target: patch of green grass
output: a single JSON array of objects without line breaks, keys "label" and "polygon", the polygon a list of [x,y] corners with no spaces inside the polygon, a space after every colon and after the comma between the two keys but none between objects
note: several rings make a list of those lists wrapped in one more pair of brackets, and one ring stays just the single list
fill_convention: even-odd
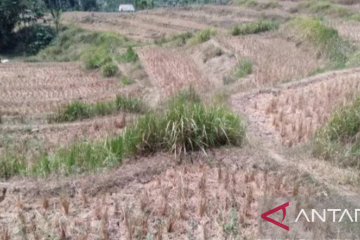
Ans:
[{"label": "patch of green grass", "polygon": [[125,85],[130,85],[136,82],[132,79],[126,76],[125,75],[122,79],[121,77],[121,83]]},{"label": "patch of green grass", "polygon": [[238,4],[239,5],[248,7],[253,8],[257,7],[259,3],[255,0],[240,0],[237,2]]},{"label": "patch of green grass", "polygon": [[252,73],[252,62],[249,60],[244,58],[239,61],[234,70],[234,73],[237,78],[241,78],[245,77],[250,74]]},{"label": "patch of green grass", "polygon": [[319,53],[324,54],[330,61],[330,69],[339,69],[345,67],[350,57],[356,49],[356,47],[340,37],[337,30],[333,28],[326,26],[321,20],[312,18],[296,18],[288,23],[284,30],[289,32],[293,31],[296,39],[309,43],[318,49]]},{"label": "patch of green grass", "polygon": [[351,15],[352,11],[349,9],[337,4],[332,3],[328,1],[322,0],[305,0],[301,2],[298,5],[300,9],[305,9],[312,13],[342,17],[346,17],[350,15]]},{"label": "patch of green grass", "polygon": [[273,30],[278,28],[278,24],[272,21],[266,20],[259,20],[257,21],[248,23],[244,23],[239,25],[234,26],[231,30],[231,35],[235,36],[240,35],[255,34],[268,31]]},{"label": "patch of green grass", "polygon": [[127,38],[117,34],[105,32],[94,32],[88,31],[72,26],[61,32],[52,44],[48,47],[40,51],[38,55],[28,60],[37,61],[75,61],[82,60],[83,64],[86,69],[95,69],[102,68],[102,72],[105,77],[107,77],[115,75],[117,71],[115,66],[118,54],[118,49],[126,47],[128,48],[126,53],[121,56],[121,62],[136,62],[137,58],[137,54],[132,48],[133,43],[127,39]]},{"label": "patch of green grass", "polygon": [[134,49],[130,46],[131,47],[128,47],[126,52],[124,54],[120,55],[121,56],[117,59],[121,62],[132,63],[134,63],[138,61],[138,56]]},{"label": "patch of green grass", "polygon": [[279,6],[279,5],[278,1],[272,1],[262,2],[258,2],[255,0],[241,0],[237,1],[238,5],[256,9],[261,10],[274,8],[278,8]]},{"label": "patch of green grass", "polygon": [[196,44],[203,43],[211,39],[211,37],[215,35],[216,34],[215,30],[214,30],[210,28],[207,28],[200,31],[190,39],[190,43],[192,44]]},{"label": "patch of green grass", "polygon": [[[195,91],[190,89],[181,93],[170,100],[166,109],[156,112],[150,112],[139,118],[136,122],[125,128],[122,135],[111,139],[107,139],[104,143],[94,143],[88,142],[76,143],[68,147],[61,148],[52,154],[48,153],[39,154],[33,162],[29,166],[19,158],[10,159],[0,156],[1,160],[0,163],[5,160],[4,167],[0,166],[0,177],[9,176],[19,174],[26,174],[47,175],[52,173],[65,174],[69,174],[100,170],[121,163],[124,158],[139,155],[144,155],[158,151],[171,152],[177,154],[181,154],[186,152],[199,150],[204,151],[209,148],[217,147],[230,144],[240,146],[244,140],[245,130],[244,126],[239,117],[224,106],[205,106],[201,101]],[[119,98],[117,103],[123,106],[134,107],[133,103],[129,103],[126,99]],[[86,107],[80,106],[80,113],[86,112]]]},{"label": "patch of green grass", "polygon": [[313,153],[316,157],[320,157],[327,160],[335,161],[341,165],[345,166],[360,167],[360,143],[359,139],[360,127],[360,97],[356,97],[352,103],[346,106],[341,106],[332,116],[327,124],[315,133],[313,141]]},{"label": "patch of green grass", "polygon": [[139,100],[118,95],[115,100],[111,101],[107,101],[94,103],[86,103],[78,101],[75,101],[64,106],[57,113],[48,117],[49,122],[71,122],[79,120],[91,118],[97,116],[101,116],[110,115],[122,111],[134,113],[142,113],[146,112],[146,108],[144,103]]},{"label": "patch of green grass", "polygon": [[360,22],[360,14],[354,14],[352,15],[348,18],[348,20]]}]

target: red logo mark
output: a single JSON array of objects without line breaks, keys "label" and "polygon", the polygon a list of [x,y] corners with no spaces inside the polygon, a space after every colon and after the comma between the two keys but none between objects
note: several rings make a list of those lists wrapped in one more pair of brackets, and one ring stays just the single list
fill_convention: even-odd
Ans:
[{"label": "red logo mark", "polygon": [[[262,214],[261,217],[263,219],[280,227],[288,231],[289,231],[289,227],[283,224],[282,223],[284,220],[286,216],[286,207],[290,206],[289,205],[289,202],[286,203],[271,210]],[[281,210],[283,211],[283,218],[281,222],[281,223],[276,221],[268,217],[270,215],[278,211]]]}]

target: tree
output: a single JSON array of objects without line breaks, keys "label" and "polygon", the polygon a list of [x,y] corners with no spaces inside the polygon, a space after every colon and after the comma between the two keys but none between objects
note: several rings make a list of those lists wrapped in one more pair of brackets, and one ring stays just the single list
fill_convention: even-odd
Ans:
[{"label": "tree", "polygon": [[1,0],[0,3],[0,48],[1,48],[8,44],[11,40],[13,33],[13,31],[17,25],[21,26],[22,24],[26,26],[37,21],[38,19],[42,18],[45,9],[45,5],[43,4],[43,0]]}]

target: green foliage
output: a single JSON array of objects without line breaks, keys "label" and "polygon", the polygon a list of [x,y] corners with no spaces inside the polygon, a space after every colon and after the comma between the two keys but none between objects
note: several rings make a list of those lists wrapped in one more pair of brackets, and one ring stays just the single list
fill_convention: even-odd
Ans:
[{"label": "green foliage", "polygon": [[250,74],[252,73],[252,62],[250,60],[246,59],[241,59],[236,66],[234,70],[234,73],[236,77],[241,78],[245,77]]},{"label": "green foliage", "polygon": [[327,125],[319,129],[315,134],[313,142],[313,153],[316,157],[320,157],[329,160],[338,161],[341,165],[348,166],[353,166],[360,167],[360,142],[358,136],[360,132],[360,97],[356,97],[350,105],[340,107],[332,116]]},{"label": "green foliage", "polygon": [[15,36],[16,40],[15,53],[25,53],[30,55],[34,55],[42,49],[49,45],[56,35],[55,30],[51,27],[38,24],[35,24],[28,27],[21,28],[19,31],[17,31]]},{"label": "green foliage", "polygon": [[119,69],[117,65],[113,62],[108,62],[110,63],[107,63],[101,67],[101,71],[103,76],[106,77],[110,77],[114,76],[118,73]]},{"label": "green foliage", "polygon": [[244,24],[234,26],[231,30],[231,34],[234,36],[240,35],[255,34],[262,32],[273,30],[278,28],[278,24],[272,21],[266,20],[259,20],[255,22],[246,23],[242,23]]},{"label": "green foliage", "polygon": [[317,19],[307,18],[298,18],[289,22],[286,27],[287,31],[293,31],[296,33],[296,37],[303,41],[308,42],[314,46],[319,49],[319,53],[325,54],[331,60],[333,65],[331,68],[341,68],[345,66],[348,60],[350,55],[354,53],[355,47],[340,37],[336,29],[327,26],[323,24],[321,20]]},{"label": "green foliage", "polygon": [[305,0],[301,2],[298,5],[300,9],[306,9],[312,13],[328,15],[340,17],[346,17],[350,15],[351,15],[351,10],[340,5],[334,4],[328,1],[322,0]]},{"label": "green foliage", "polygon": [[191,44],[197,44],[205,42],[211,39],[211,37],[215,35],[216,33],[213,29],[209,28],[207,28],[200,31],[194,36],[190,39]]},{"label": "green foliage", "polygon": [[0,3],[0,51],[5,49],[9,51],[14,49],[18,45],[22,39],[18,40],[16,37],[15,30],[21,30],[21,26],[25,25],[30,26],[35,23],[44,16],[45,8],[44,2],[41,0],[1,0]]},{"label": "green foliage", "polygon": [[124,76],[121,80],[121,83],[125,85],[130,85],[134,83],[135,81],[134,80],[130,78],[125,76],[125,78]]},{"label": "green foliage", "polygon": [[240,5],[248,7],[254,8],[258,6],[258,2],[255,0],[239,0],[237,3]]},{"label": "green foliage", "polygon": [[355,21],[360,22],[360,14],[354,14],[352,15],[348,18],[348,19],[352,21]]},{"label": "green foliage", "polygon": [[134,63],[137,62],[138,58],[138,56],[134,49],[133,49],[130,45],[127,49],[126,53],[122,54],[119,58],[120,63],[121,62],[125,62],[130,63],[130,62]]},{"label": "green foliage", "polygon": [[63,106],[56,114],[52,115],[48,117],[49,122],[70,122],[78,120],[86,119],[91,118],[97,116],[103,116],[117,113],[121,111],[125,112],[138,113],[144,113],[147,109],[144,103],[139,100],[118,95],[115,100],[111,101],[107,101],[94,103],[87,103],[76,101]]}]

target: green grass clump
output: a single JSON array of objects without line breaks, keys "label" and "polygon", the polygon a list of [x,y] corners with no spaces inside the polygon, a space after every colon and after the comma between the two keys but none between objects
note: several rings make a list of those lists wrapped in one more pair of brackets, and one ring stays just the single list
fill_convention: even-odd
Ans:
[{"label": "green grass clump", "polygon": [[234,26],[231,30],[231,34],[234,36],[251,34],[255,34],[272,30],[278,28],[278,24],[272,21],[266,20],[260,20],[258,21],[252,22]]},{"label": "green grass clump", "polygon": [[121,83],[125,85],[130,85],[136,82],[132,79],[126,76],[125,75],[122,79],[121,77]]},{"label": "green grass clump", "polygon": [[[0,156],[0,177],[9,177],[18,174],[26,174],[47,175],[52,173],[69,174],[100,170],[104,168],[113,166],[122,162],[124,158],[139,155],[146,155],[153,152],[160,151],[182,154],[186,152],[199,150],[206,151],[206,149],[226,145],[241,145],[245,135],[245,128],[238,115],[223,106],[207,106],[201,102],[200,98],[192,88],[172,98],[167,104],[166,108],[158,112],[148,112],[134,123],[125,128],[121,136],[109,139],[102,143],[85,142],[75,143],[68,147],[61,148],[53,153],[40,153],[30,165],[23,158],[4,155]],[[115,103],[124,108],[138,109],[137,105],[120,96]],[[88,105],[77,104],[73,116],[78,116],[84,113],[89,117]]]},{"label": "green grass clump", "polygon": [[345,67],[350,57],[354,52],[357,49],[347,41],[340,37],[337,30],[331,27],[326,26],[322,21],[318,19],[308,18],[298,18],[293,20],[288,23],[285,29],[289,32],[294,31],[295,37],[302,41],[308,42],[318,49],[319,53],[324,54],[328,57],[331,62],[331,69],[337,69]]},{"label": "green grass clump", "polygon": [[360,14],[354,14],[352,15],[348,18],[348,19],[352,21],[355,21],[360,22]]},{"label": "green grass clump", "polygon": [[138,58],[138,56],[134,49],[130,46],[129,48],[128,46],[126,53],[125,53],[121,55],[120,54],[119,61],[121,62],[132,63],[130,62],[134,63],[137,62]]},{"label": "green grass clump", "polygon": [[71,122],[79,120],[88,119],[97,116],[102,116],[109,115],[117,113],[121,111],[133,113],[142,113],[146,112],[145,104],[141,101],[133,98],[125,97],[121,95],[118,95],[115,100],[93,103],[87,103],[76,101],[70,103],[64,106],[57,113],[48,117],[49,122]]},{"label": "green grass clump", "polygon": [[234,73],[237,78],[241,78],[245,77],[250,74],[252,73],[252,62],[250,60],[246,59],[241,59],[236,66],[234,70]]},{"label": "green grass clump", "polygon": [[211,39],[211,37],[215,35],[216,33],[213,29],[209,28],[205,28],[207,29],[204,29],[199,32],[190,39],[190,43],[192,44],[196,44],[203,43]]},{"label": "green grass clump", "polygon": [[108,62],[110,63],[107,63],[101,67],[101,71],[103,76],[107,77],[111,77],[116,75],[118,73],[119,69],[117,65],[113,62]]},{"label": "green grass clump", "polygon": [[327,160],[333,160],[344,166],[353,166],[360,167],[360,143],[359,139],[360,127],[360,97],[356,97],[350,105],[340,107],[332,116],[327,124],[315,133],[313,148],[313,153],[316,157],[320,157]]}]

